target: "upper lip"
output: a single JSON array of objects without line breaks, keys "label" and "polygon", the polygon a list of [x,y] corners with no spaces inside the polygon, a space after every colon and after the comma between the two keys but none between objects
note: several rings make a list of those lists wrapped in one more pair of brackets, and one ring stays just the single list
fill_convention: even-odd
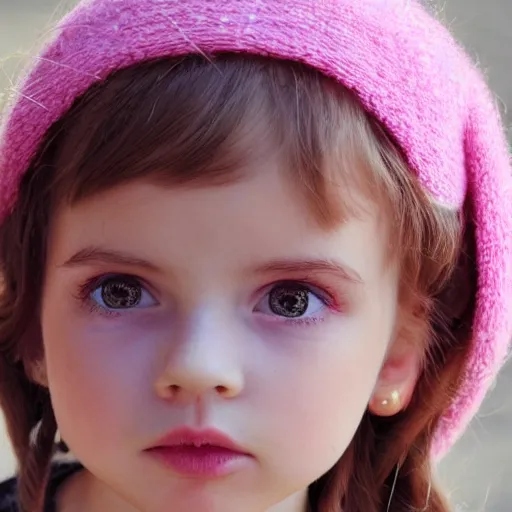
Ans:
[{"label": "upper lip", "polygon": [[208,445],[227,449],[239,453],[246,454],[246,451],[225,434],[215,429],[195,430],[188,427],[183,427],[171,431],[155,443],[151,448],[170,447],[174,447],[184,445],[196,446],[198,447]]}]

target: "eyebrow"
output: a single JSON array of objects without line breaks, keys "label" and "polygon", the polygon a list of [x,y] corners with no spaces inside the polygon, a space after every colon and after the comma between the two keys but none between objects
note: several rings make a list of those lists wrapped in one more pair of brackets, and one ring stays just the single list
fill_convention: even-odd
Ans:
[{"label": "eyebrow", "polygon": [[255,273],[291,273],[295,272],[312,273],[316,272],[323,273],[329,273],[343,280],[356,284],[363,284],[364,282],[360,275],[353,269],[341,263],[332,260],[324,259],[284,259],[269,262],[254,268]]},{"label": "eyebrow", "polygon": [[[364,282],[360,275],[354,269],[335,261],[321,258],[319,259],[283,259],[271,261],[262,265],[258,265],[251,270],[256,273],[287,273],[300,272],[305,273],[320,272],[332,274],[341,279],[357,284],[363,284]],[[159,271],[160,269],[155,265],[146,260],[134,256],[126,252],[104,249],[100,247],[93,246],[89,246],[78,251],[65,262],[62,267],[70,268],[95,264],[113,264],[146,268],[151,271]]]},{"label": "eyebrow", "polygon": [[152,271],[159,271],[160,269],[155,265],[145,260],[121,251],[109,250],[101,248],[101,247],[89,246],[78,251],[61,266],[64,267],[69,268],[94,264],[114,264],[126,266],[142,267]]}]

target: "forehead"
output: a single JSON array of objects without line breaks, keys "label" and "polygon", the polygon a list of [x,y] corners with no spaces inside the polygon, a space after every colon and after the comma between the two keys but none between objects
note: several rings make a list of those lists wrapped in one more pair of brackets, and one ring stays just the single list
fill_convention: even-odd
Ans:
[{"label": "forehead", "polygon": [[258,263],[277,258],[346,258],[363,273],[370,267],[377,269],[386,252],[385,241],[379,226],[379,213],[375,206],[368,204],[364,215],[348,219],[328,231],[320,226],[301,195],[289,178],[281,169],[277,158],[268,161],[261,167],[245,174],[242,180],[216,187],[165,187],[142,181],[132,182],[101,193],[70,206],[63,206],[56,212],[49,240],[49,259],[58,265],[86,246],[107,246],[113,250],[132,253],[164,268],[172,267],[182,270],[209,266],[227,269]]}]

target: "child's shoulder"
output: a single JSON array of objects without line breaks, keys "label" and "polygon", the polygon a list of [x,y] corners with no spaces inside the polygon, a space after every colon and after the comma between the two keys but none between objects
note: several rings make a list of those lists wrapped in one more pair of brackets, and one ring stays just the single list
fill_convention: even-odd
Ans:
[{"label": "child's shoulder", "polygon": [[[59,462],[53,464],[51,470],[47,488],[45,512],[54,512],[54,499],[58,488],[63,481],[81,468],[80,464],[73,462]],[[17,478],[13,477],[0,483],[0,512],[19,512],[17,497]]]}]

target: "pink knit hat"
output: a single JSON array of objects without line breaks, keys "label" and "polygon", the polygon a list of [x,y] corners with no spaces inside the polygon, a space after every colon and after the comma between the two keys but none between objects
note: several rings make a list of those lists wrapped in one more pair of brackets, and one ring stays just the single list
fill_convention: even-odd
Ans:
[{"label": "pink knit hat", "polygon": [[433,200],[454,209],[460,209],[469,195],[476,232],[478,277],[477,303],[473,327],[473,347],[462,389],[442,420],[437,433],[434,456],[441,457],[462,432],[482,401],[506,355],[512,326],[512,213],[511,170],[507,144],[497,111],[483,79],[447,31],[414,0],[89,0],[83,2],[62,21],[55,40],[48,45],[22,84],[4,126],[0,146],[0,220],[4,219],[15,203],[20,180],[35,155],[46,132],[91,85],[106,78],[113,71],[155,57],[226,52],[243,52],[303,62],[356,91],[364,107],[384,124],[404,151],[410,165]]}]

